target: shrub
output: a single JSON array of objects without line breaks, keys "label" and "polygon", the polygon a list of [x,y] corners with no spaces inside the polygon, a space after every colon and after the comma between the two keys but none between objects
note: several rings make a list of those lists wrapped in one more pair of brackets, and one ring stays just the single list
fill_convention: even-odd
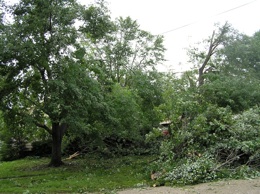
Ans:
[{"label": "shrub", "polygon": [[1,143],[0,154],[0,160],[5,161],[10,161],[22,158],[26,156],[25,152],[26,150],[25,146],[25,142],[21,141],[16,141],[10,138],[10,139],[7,140]]},{"label": "shrub", "polygon": [[36,141],[32,143],[32,149],[31,154],[35,156],[47,156],[51,154],[51,148],[52,150],[51,144],[52,146],[51,141],[52,140],[47,140],[43,141]]}]

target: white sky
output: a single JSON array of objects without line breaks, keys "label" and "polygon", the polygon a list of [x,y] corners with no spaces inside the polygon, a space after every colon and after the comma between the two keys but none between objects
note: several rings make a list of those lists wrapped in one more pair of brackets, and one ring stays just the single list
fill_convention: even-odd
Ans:
[{"label": "white sky", "polygon": [[[164,33],[164,43],[167,50],[165,54],[166,61],[163,66],[159,66],[158,69],[162,71],[170,71],[181,72],[187,70],[191,66],[187,63],[186,48],[190,46],[195,46],[195,43],[201,41],[211,35],[214,28],[214,24],[217,23],[223,24],[227,21],[232,24],[233,27],[243,33],[251,35],[255,32],[260,30],[260,0],[106,0],[113,19],[120,16],[125,17],[130,16],[132,19],[137,21],[141,29],[145,30],[155,35]],[[95,0],[77,0],[82,3],[87,4]],[[194,24],[175,30],[174,29],[192,23]],[[8,0],[6,1],[17,2],[17,0]],[[243,7],[242,5],[249,3]],[[222,13],[229,10],[227,13]]]},{"label": "white sky", "polygon": [[[159,67],[159,70],[163,71],[167,71],[171,70],[175,71],[183,71],[188,68],[186,52],[185,48],[187,48],[204,39],[211,35],[214,28],[214,24],[217,23],[223,24],[227,21],[232,24],[233,27],[243,33],[250,35],[259,30],[260,30],[260,0],[180,0],[107,0],[113,18],[121,16],[125,17],[129,16],[140,24],[140,28],[150,32],[153,34],[160,34],[194,22],[197,22],[186,27],[163,34],[165,38],[165,46],[167,50],[165,54],[167,61],[164,65]],[[238,7],[248,3],[250,4],[237,8]],[[229,10],[227,13],[222,13]],[[230,10],[236,8],[238,9]]]}]

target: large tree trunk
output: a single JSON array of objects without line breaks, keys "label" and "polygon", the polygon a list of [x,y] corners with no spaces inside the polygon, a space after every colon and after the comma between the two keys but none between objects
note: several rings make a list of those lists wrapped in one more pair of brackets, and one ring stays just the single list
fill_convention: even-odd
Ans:
[{"label": "large tree trunk", "polygon": [[51,160],[49,165],[52,166],[57,167],[62,165],[63,164],[62,159],[62,154],[61,150],[62,140],[64,133],[67,128],[67,125],[65,124],[53,123],[52,126],[52,151]]}]

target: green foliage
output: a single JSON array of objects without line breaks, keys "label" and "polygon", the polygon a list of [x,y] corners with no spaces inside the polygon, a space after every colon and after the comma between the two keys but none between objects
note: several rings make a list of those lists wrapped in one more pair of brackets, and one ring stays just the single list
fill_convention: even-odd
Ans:
[{"label": "green foliage", "polygon": [[149,142],[159,139],[161,140],[162,134],[162,130],[159,128],[154,128],[148,133],[147,133],[145,137],[146,137],[146,141]]},{"label": "green foliage", "polygon": [[[17,127],[15,122],[11,122],[11,120],[7,120],[10,122],[4,122],[4,119],[2,114],[0,114],[0,124],[1,122],[0,129],[0,140],[1,144],[0,149],[0,160],[6,161],[13,160],[21,158],[25,156],[25,144],[27,140],[28,140],[24,131],[25,130],[17,130]],[[7,127],[8,123],[10,128],[8,131]],[[23,126],[19,126],[19,127],[24,129]]]},{"label": "green foliage", "polygon": [[[180,78],[175,77],[174,74],[166,74],[163,78],[162,91],[163,89],[162,98],[163,98],[162,103],[158,106],[157,111],[160,115],[162,120],[166,120],[170,119],[176,124],[179,122],[179,117],[184,114],[188,117],[192,118],[198,114],[202,110],[205,108],[203,105],[198,103],[201,97],[199,95],[195,83],[194,72],[187,72]],[[174,128],[178,128],[175,124]]]},{"label": "green foliage", "polygon": [[[193,53],[194,61],[203,63],[198,72],[194,71],[184,73],[181,78],[177,78],[172,75],[168,75],[164,77],[163,91],[163,103],[157,107],[157,111],[161,118],[171,120],[172,134],[169,138],[161,140],[160,153],[157,159],[150,165],[150,169],[159,172],[165,171],[161,177],[159,182],[167,182],[181,184],[192,184],[222,178],[246,178],[259,176],[259,141],[260,137],[259,130],[259,78],[258,76],[259,62],[257,53],[259,49],[258,32],[252,37],[242,36],[231,30],[224,35],[222,40],[217,40],[213,33],[211,44],[213,51],[208,58],[204,51],[201,52],[195,49]],[[155,130],[147,135],[149,140],[156,142],[158,135]],[[197,73],[199,73],[200,79],[198,88],[196,82]],[[218,44],[224,46],[214,51]],[[216,54],[213,58],[211,54]],[[216,44],[212,44],[216,40]]]},{"label": "green foliage", "polygon": [[232,124],[232,113],[229,108],[223,108],[209,105],[207,109],[203,113],[198,115],[191,123],[190,132],[191,132],[194,139],[194,142],[199,143],[201,146],[206,147],[209,145],[211,145],[221,141],[224,138],[230,138],[231,134],[230,133],[230,127]]},{"label": "green foliage", "polygon": [[233,115],[230,108],[223,108],[209,105],[207,110],[193,119],[190,123],[187,128],[175,132],[170,139],[166,139],[161,144],[160,155],[159,159],[151,167],[159,170],[164,169],[168,172],[161,178],[166,182],[182,184],[192,184],[200,182],[204,182],[220,178],[239,178],[254,177],[259,175],[259,138],[259,124],[259,107],[252,108],[240,114]]},{"label": "green foliage", "polygon": [[[85,52],[85,48],[80,44],[81,40],[87,37],[92,39],[101,38],[107,32],[109,17],[105,8],[102,3],[86,7],[79,5],[75,0],[53,2],[43,1],[22,0],[13,6],[9,7],[11,16],[13,21],[6,24],[1,35],[1,48],[0,56],[1,60],[0,73],[0,89],[1,93],[0,97],[1,101],[0,106],[6,120],[8,129],[13,128],[8,120],[12,120],[15,130],[20,130],[21,133],[27,133],[26,129],[34,129],[35,138],[39,138],[36,134],[39,130],[35,130],[36,126],[46,130],[53,137],[53,141],[56,145],[58,155],[52,154],[60,160],[57,163],[61,164],[60,157],[60,148],[61,140],[68,127],[76,133],[83,130],[90,130],[87,124],[91,125],[102,116],[106,108],[102,100],[103,95],[100,92],[100,86],[93,75],[93,73],[88,69],[89,63],[82,58]],[[80,27],[76,27],[76,21],[80,23]]]},{"label": "green foliage", "polygon": [[256,78],[259,80],[259,71],[260,67],[259,60],[260,36],[260,32],[259,31],[254,34],[254,35],[250,37],[246,35],[240,34],[238,35],[233,39],[225,46],[221,52],[221,55],[225,57],[224,63],[223,64],[222,69],[228,73],[230,73],[238,75],[244,75]]},{"label": "green foliage", "polygon": [[88,60],[100,61],[93,68],[97,72],[102,72],[101,74],[97,75],[104,84],[110,81],[118,83],[122,86],[130,86],[132,81],[133,81],[132,76],[135,76],[135,72],[137,71],[145,72],[151,70],[158,64],[164,61],[164,53],[163,38],[159,36],[155,36],[145,31],[140,29],[138,23],[129,17],[125,18],[120,17],[116,19],[113,23],[113,27],[110,32],[106,34],[106,36],[93,44],[86,41],[86,44],[93,53],[95,57],[93,59],[93,55],[87,56]]},{"label": "green foliage", "polygon": [[204,155],[201,157],[195,158],[191,159],[191,158],[184,159],[179,161],[177,165],[173,168],[166,174],[163,177],[166,182],[170,182],[172,184],[193,184],[210,181],[215,179],[217,177],[216,172],[212,170],[216,164],[214,159],[209,155]]},{"label": "green foliage", "polygon": [[156,110],[159,105],[163,102],[163,96],[162,98],[163,92],[162,85],[163,83],[161,74],[155,70],[146,72],[139,71],[135,71],[130,80],[129,81],[129,86],[131,90],[131,91],[135,93],[137,97],[136,100],[140,107],[143,115],[142,122],[142,129],[141,133],[144,135],[148,133],[154,127],[158,125],[158,124],[161,120],[160,115],[158,115]]},{"label": "green foliage", "polygon": [[[154,108],[161,103],[161,95],[160,84],[157,80],[159,74],[154,70],[154,66],[164,60],[163,53],[163,38],[159,36],[154,36],[147,32],[140,29],[138,24],[130,18],[119,18],[111,22],[109,12],[104,1],[99,1],[86,7],[79,4],[75,0],[51,2],[45,1],[20,0],[17,4],[10,8],[10,15],[14,20],[9,23],[1,22],[1,45],[0,57],[1,61],[0,72],[1,109],[4,113],[6,120],[14,121],[15,129],[28,136],[28,141],[32,137],[37,140],[48,139],[48,135],[39,132],[38,128],[44,129],[53,138],[53,143],[62,143],[58,139],[64,136],[68,147],[63,146],[64,150],[76,151],[85,150],[85,148],[103,150],[109,140],[114,143],[110,147],[122,151],[123,147],[129,147],[128,152],[135,150],[132,145],[143,145],[142,138],[159,120]],[[78,142],[73,149],[69,148],[74,142]],[[58,144],[54,148],[59,149],[56,153],[61,153]],[[8,131],[12,126],[8,124]]]},{"label": "green foliage", "polygon": [[138,137],[138,133],[140,132],[140,128],[142,124],[142,113],[139,106],[136,101],[135,94],[131,92],[131,90],[122,87],[118,84],[115,84],[112,89],[112,91],[109,95],[108,98],[108,103],[112,110],[112,117],[114,117],[115,121],[113,127],[117,130],[113,130],[113,133],[123,138],[129,137],[130,138],[134,138]]},{"label": "green foliage", "polygon": [[32,151],[31,149],[30,155],[39,157],[50,156],[51,152],[51,141],[49,140],[45,140],[47,141],[36,141],[32,143]]},{"label": "green foliage", "polygon": [[109,107],[110,117],[110,121],[105,129],[109,132],[103,137],[107,148],[112,152],[123,153],[125,154],[132,150],[135,150],[134,147],[139,144],[142,138],[140,132],[142,128],[143,123],[142,119],[143,117],[142,112],[139,105],[136,100],[137,98],[135,94],[131,90],[126,87],[121,87],[118,83],[112,86],[111,92],[107,95],[106,100]]},{"label": "green foliage", "polygon": [[[259,87],[259,31],[251,37],[236,34],[227,23],[206,41],[210,46],[208,58],[206,52],[195,49],[190,52],[194,61],[203,64],[199,70],[186,72],[179,79],[172,74],[158,73],[154,67],[164,61],[163,37],[153,35],[140,29],[138,24],[130,18],[119,18],[114,21],[110,20],[109,12],[102,0],[87,7],[81,6],[73,0],[56,2],[23,0],[8,10],[1,6],[0,47],[0,107],[2,111],[0,117],[0,149],[1,159],[9,160],[23,157],[24,143],[34,140],[34,155],[42,155],[50,144],[47,140],[58,130],[57,140],[64,135],[64,144],[62,148],[67,155],[79,151],[86,153],[98,152],[105,156],[113,156],[135,154],[160,153],[149,167],[145,162],[146,169],[164,172],[159,181],[181,184],[192,184],[222,178],[250,177],[259,175],[260,145],[259,130],[260,126],[259,107],[260,96]],[[98,162],[90,159],[87,167],[80,159],[80,168],[67,166],[51,171],[57,174],[53,177],[46,174],[35,179],[31,178],[29,186],[15,178],[14,184],[9,182],[11,192],[18,188],[28,192],[37,192],[33,185],[43,185],[45,192],[81,192],[98,191],[96,184],[107,184],[102,182],[108,181],[107,188],[118,188],[117,179],[126,179],[127,165],[134,162],[129,158],[121,162],[113,160]],[[171,120],[170,134],[166,138],[157,127],[161,120]],[[64,184],[70,184],[70,180],[75,180],[68,190],[56,190],[57,184],[52,185],[53,179],[64,180]],[[9,10],[14,22],[6,23],[4,16]],[[130,184],[143,185],[147,183],[129,180]],[[132,174],[138,178],[146,179],[134,170]],[[83,187],[84,175],[90,185]],[[199,73],[199,87],[197,87],[197,73]],[[74,24],[79,21],[79,28]],[[78,174],[70,175],[75,170]],[[40,133],[39,128],[46,130]],[[111,161],[115,164],[106,164]],[[29,172],[25,170],[23,175]],[[117,164],[121,167],[112,166]]]},{"label": "green foliage", "polygon": [[110,19],[109,11],[105,4],[106,2],[102,0],[99,0],[94,3],[96,4],[92,4],[86,9],[82,9],[80,13],[82,18],[84,22],[84,25],[80,27],[80,31],[84,33],[91,41],[95,42],[99,39],[102,39],[106,34],[108,32],[113,29],[113,25]]},{"label": "green foliage", "polygon": [[235,112],[242,111],[259,104],[260,98],[260,93],[258,89],[260,82],[256,79],[248,77],[232,76],[228,76],[210,74],[207,76],[210,80],[214,75],[214,80],[209,81],[209,83],[205,84],[200,90],[204,98],[204,100],[213,104],[217,104],[220,107],[224,107],[229,106]]},{"label": "green foliage", "polygon": [[24,157],[25,155],[25,142],[15,142],[11,140],[13,139],[9,139],[9,141],[5,141],[1,143],[0,154],[0,161],[9,161],[19,159]]},{"label": "green foliage", "polygon": [[260,133],[259,128],[260,125],[259,120],[260,116],[259,111],[259,107],[255,107],[243,112],[242,114],[236,115],[233,117],[234,123],[231,127],[231,132],[230,130],[231,135],[229,139],[224,140],[214,147],[215,154],[218,155],[220,160],[224,160],[229,157],[237,157],[235,161],[235,165],[241,164],[246,165],[253,167],[260,167],[256,164],[260,160],[259,155],[260,146],[259,137]]}]

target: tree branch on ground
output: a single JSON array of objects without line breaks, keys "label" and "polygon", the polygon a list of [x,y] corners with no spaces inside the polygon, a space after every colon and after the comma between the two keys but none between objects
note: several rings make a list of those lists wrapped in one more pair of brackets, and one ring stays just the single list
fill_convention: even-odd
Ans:
[{"label": "tree branch on ground", "polygon": [[231,164],[236,160],[238,159],[246,153],[243,153],[239,155],[232,156],[230,156],[235,154],[231,153],[227,158],[226,161],[220,164],[211,170],[211,172],[218,171],[218,169],[219,169],[223,166],[228,165],[226,164]]}]

